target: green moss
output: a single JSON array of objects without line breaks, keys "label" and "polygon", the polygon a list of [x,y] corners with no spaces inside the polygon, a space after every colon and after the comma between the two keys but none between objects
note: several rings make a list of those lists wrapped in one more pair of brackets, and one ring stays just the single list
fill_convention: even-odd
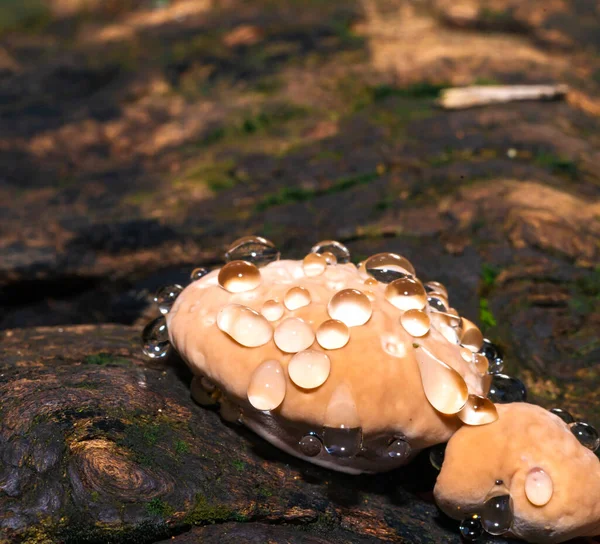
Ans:
[{"label": "green moss", "polygon": [[385,99],[392,96],[408,98],[433,99],[438,97],[441,91],[450,85],[446,83],[438,84],[427,81],[415,83],[405,87],[398,87],[387,85],[380,85],[371,88],[372,97],[375,102]]},{"label": "green moss", "polygon": [[174,447],[175,451],[177,455],[182,455],[188,453],[190,449],[188,443],[182,440],[176,440]]},{"label": "green moss", "polygon": [[103,366],[114,366],[129,365],[130,361],[127,359],[121,357],[117,357],[111,354],[105,353],[99,353],[86,356],[83,361],[85,364]]},{"label": "green moss", "polygon": [[245,517],[237,513],[230,507],[222,504],[210,503],[204,495],[198,494],[192,509],[184,518],[184,522],[193,525],[201,525],[212,524],[231,520],[244,521]]},{"label": "green moss", "polygon": [[100,494],[96,491],[93,491],[90,495],[91,500],[94,502],[99,502],[100,498]]},{"label": "green moss", "polygon": [[485,287],[492,288],[499,273],[499,271],[495,266],[484,263],[481,268],[481,278]]},{"label": "green moss", "polygon": [[259,212],[275,206],[308,201],[314,198],[339,192],[344,191],[356,186],[370,183],[380,176],[376,171],[350,176],[340,177],[327,187],[321,188],[285,187],[281,188],[278,192],[266,195],[256,203],[255,210]]},{"label": "green moss", "polygon": [[263,486],[257,488],[257,495],[262,498],[268,498],[274,495],[273,491]]},{"label": "green moss", "polygon": [[473,83],[474,85],[483,86],[490,86],[501,85],[501,82],[497,79],[493,77],[489,77],[482,76],[475,78],[475,79]]},{"label": "green moss", "polygon": [[237,471],[242,472],[245,470],[246,466],[244,462],[240,460],[234,460],[233,459],[232,464]]},{"label": "green moss", "polygon": [[68,385],[71,387],[79,389],[92,390],[96,390],[99,388],[99,384],[92,382],[87,381],[83,381],[81,382],[75,383]]},{"label": "green moss", "polygon": [[228,160],[215,163],[202,163],[191,168],[178,180],[175,183],[189,182],[206,184],[208,188],[215,192],[231,189],[241,181],[235,174],[235,165],[233,161]]},{"label": "green moss", "polygon": [[172,516],[174,512],[174,508],[170,505],[159,498],[154,498],[146,504],[146,509],[149,514],[155,516],[166,518]]},{"label": "green moss", "polygon": [[480,298],[479,305],[479,320],[481,325],[483,329],[486,329],[497,326],[497,322],[489,306],[489,301],[485,298]]},{"label": "green moss", "polygon": [[579,171],[577,163],[571,159],[548,152],[539,152],[534,159],[534,163],[540,166],[551,170],[553,173],[563,175],[572,178],[576,178]]},{"label": "green moss", "polygon": [[0,3],[0,34],[10,31],[32,33],[41,32],[52,20],[52,14],[46,2],[42,0],[2,0]]}]

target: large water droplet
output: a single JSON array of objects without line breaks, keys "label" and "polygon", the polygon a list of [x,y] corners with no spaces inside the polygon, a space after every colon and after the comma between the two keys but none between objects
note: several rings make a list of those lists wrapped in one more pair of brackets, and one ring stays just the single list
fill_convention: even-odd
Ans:
[{"label": "large water droplet", "polygon": [[334,391],[327,406],[325,414],[323,432],[323,442],[328,454],[339,457],[351,457],[357,454],[362,446],[362,432],[356,406],[349,386],[341,383]]},{"label": "large water droplet", "polygon": [[169,340],[168,331],[165,318],[160,316],[147,324],[143,330],[142,335],[142,349],[144,354],[150,358],[162,358],[166,356],[170,347]]},{"label": "large water droplet", "polygon": [[364,266],[367,273],[381,283],[389,284],[396,280],[409,276],[414,276],[415,272],[414,268],[410,262],[405,258],[399,255],[392,253],[380,253],[370,257],[365,261]]},{"label": "large water droplet", "polygon": [[502,484],[495,485],[486,498],[482,510],[482,523],[485,530],[492,535],[501,535],[509,531],[513,522],[513,501],[507,488]]},{"label": "large water droplet", "polygon": [[525,493],[529,502],[536,506],[542,506],[548,503],[552,497],[553,493],[553,482],[550,476],[542,468],[537,467],[530,470],[526,477],[525,484]]},{"label": "large water droplet", "polygon": [[526,402],[527,394],[525,386],[519,379],[502,374],[493,375],[489,392],[488,397],[493,403],[498,403]]},{"label": "large water droplet", "polygon": [[310,433],[304,436],[303,436],[298,445],[301,453],[309,457],[314,457],[320,454],[322,447],[322,443],[318,436],[314,433]]},{"label": "large water droplet", "polygon": [[447,312],[448,308],[448,303],[446,299],[442,295],[437,293],[432,293],[434,294],[429,294],[427,298],[428,304],[431,308],[439,312]]},{"label": "large water droplet", "polygon": [[498,414],[495,406],[489,399],[476,395],[470,394],[466,404],[458,413],[458,417],[465,423],[472,426],[488,424],[498,419]]},{"label": "large water droplet", "polygon": [[217,317],[217,325],[219,329],[230,336],[233,340],[246,347],[256,347],[261,346],[270,341],[273,335],[273,329],[265,317],[250,308],[236,304],[230,304],[221,309]]},{"label": "large water droplet", "polygon": [[355,289],[345,289],[336,293],[330,300],[328,304],[328,312],[331,318],[337,320],[341,321],[349,327],[360,326],[364,324],[370,319],[372,312],[372,306],[368,297],[360,291]]},{"label": "large water droplet", "polygon": [[318,387],[324,383],[329,376],[331,367],[330,359],[325,353],[315,350],[306,350],[295,354],[288,363],[288,374],[293,383],[304,389],[313,389]]},{"label": "large water droplet", "polygon": [[467,385],[462,377],[457,371],[438,359],[425,347],[421,346],[415,348],[415,355],[418,363],[425,395],[432,406],[438,411],[445,414],[456,414],[461,410],[467,401],[468,395]]},{"label": "large water droplet", "polygon": [[291,317],[284,320],[276,327],[274,335],[274,341],[279,349],[287,353],[296,353],[304,350],[310,347],[313,343],[315,339],[315,335],[309,324],[299,318]]},{"label": "large water droplet", "polygon": [[554,408],[550,410],[550,412],[556,415],[566,423],[569,424],[574,422],[575,421],[573,417],[568,411],[557,408]]},{"label": "large water droplet", "polygon": [[488,372],[489,366],[489,362],[487,358],[483,355],[479,353],[472,353],[472,361],[475,367],[479,374],[483,376]]},{"label": "large water droplet", "polygon": [[389,445],[387,449],[387,455],[391,458],[397,460],[405,460],[409,458],[411,453],[411,447],[409,443],[404,439],[397,438],[393,440]]},{"label": "large water droplet", "polygon": [[283,316],[284,312],[284,306],[280,303],[274,300],[267,300],[263,305],[261,309],[261,313],[267,320],[272,322],[279,320]]},{"label": "large water droplet", "polygon": [[440,471],[445,457],[446,443],[442,444],[438,444],[430,448],[429,455],[430,464],[437,470]]},{"label": "large water droplet", "polygon": [[411,309],[413,310],[408,310],[402,314],[400,320],[403,327],[408,333],[414,337],[421,337],[428,333],[431,325],[430,316],[422,310]]},{"label": "large water droplet", "polygon": [[254,371],[251,377],[247,392],[248,400],[256,410],[269,411],[275,409],[283,402],[286,391],[286,381],[283,368],[278,360],[267,360],[259,365]]},{"label": "large water droplet", "polygon": [[328,265],[326,257],[320,254],[316,253],[309,253],[303,260],[302,265],[304,273],[307,277],[316,277],[324,273]]},{"label": "large water droplet", "polygon": [[164,315],[168,313],[173,305],[176,299],[182,291],[183,287],[179,285],[175,284],[160,288],[155,295],[153,300],[158,306],[160,312]]},{"label": "large water droplet", "polygon": [[229,247],[225,255],[226,262],[238,260],[246,261],[254,264],[257,266],[263,266],[279,259],[280,253],[272,242],[262,237],[256,236],[245,236],[233,242]]},{"label": "large water droplet", "polygon": [[429,293],[439,293],[445,296],[446,300],[448,297],[448,292],[446,288],[442,283],[435,281],[429,281],[424,284],[425,289]]},{"label": "large water droplet", "polygon": [[570,430],[581,444],[592,451],[596,451],[600,446],[600,439],[598,433],[594,427],[584,422],[575,422],[570,424],[569,423]]},{"label": "large water droplet", "polygon": [[344,264],[350,262],[350,252],[346,246],[337,241],[330,240],[326,240],[318,243],[312,247],[311,252],[316,253],[322,254],[327,252],[331,253],[336,257],[337,263]]},{"label": "large water droplet", "polygon": [[328,265],[333,265],[337,264],[337,258],[333,253],[329,251],[324,252],[320,254],[325,258]]},{"label": "large water droplet", "polygon": [[190,275],[190,280],[192,281],[196,281],[201,278],[208,274],[209,271],[206,268],[202,267],[198,267],[200,268],[195,268]]},{"label": "large water droplet", "polygon": [[311,297],[310,292],[306,289],[302,287],[296,286],[288,290],[284,297],[284,304],[287,309],[291,311],[298,309],[302,307],[306,306],[311,303]]},{"label": "large water droplet", "polygon": [[347,344],[349,340],[350,334],[348,326],[344,323],[340,321],[331,319],[322,323],[317,330],[316,335],[317,341],[324,349],[332,350],[341,348]]},{"label": "large water droplet", "polygon": [[[454,317],[450,314],[432,311],[429,314],[432,326],[442,334],[446,339],[446,340],[452,344],[458,344],[459,340],[456,329],[452,325]],[[470,350],[468,350],[470,354]]]},{"label": "large water droplet", "polygon": [[483,344],[483,337],[481,332],[479,329],[474,323],[463,317],[461,320],[461,328],[462,332],[460,340],[461,345],[468,348],[474,352],[478,352],[481,348]]},{"label": "large water droplet", "polygon": [[427,305],[427,299],[425,291],[421,283],[417,280],[412,278],[406,277],[394,281],[386,287],[385,295],[387,300],[398,309],[406,311],[412,309],[422,310]]},{"label": "large water droplet", "polygon": [[228,263],[219,271],[218,278],[219,284],[228,291],[232,293],[237,293],[249,291],[255,289],[261,282],[261,274],[257,267],[253,264],[245,261],[237,260]]},{"label": "large water droplet", "polygon": [[484,532],[483,526],[481,521],[481,517],[477,514],[473,514],[462,521],[459,527],[459,530],[462,537],[466,542],[476,542],[483,536]]}]

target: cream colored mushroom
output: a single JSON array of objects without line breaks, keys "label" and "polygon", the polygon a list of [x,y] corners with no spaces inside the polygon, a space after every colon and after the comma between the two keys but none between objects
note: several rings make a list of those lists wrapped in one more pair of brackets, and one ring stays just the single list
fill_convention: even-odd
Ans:
[{"label": "cream colored mushroom", "polygon": [[499,479],[512,498],[513,512],[512,526],[508,534],[535,543],[557,543],[581,536],[594,536],[600,534],[600,460],[592,451],[580,444],[565,422],[555,415],[538,406],[524,403],[497,405],[499,417],[495,422],[481,426],[465,426],[456,432],[447,445],[444,461],[434,491],[437,504],[448,516],[462,520],[469,514],[480,513],[488,492],[496,486]]}]

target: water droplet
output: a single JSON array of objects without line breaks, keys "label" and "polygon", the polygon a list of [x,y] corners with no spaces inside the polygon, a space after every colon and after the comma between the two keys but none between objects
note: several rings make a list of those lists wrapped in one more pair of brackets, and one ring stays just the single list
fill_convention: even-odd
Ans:
[{"label": "water droplet", "polygon": [[283,315],[285,310],[283,305],[275,300],[267,300],[263,305],[261,309],[261,313],[267,320],[272,322],[280,319]]},{"label": "water droplet", "polygon": [[276,328],[274,334],[274,341],[278,348],[284,352],[289,353],[296,353],[304,350],[310,347],[313,343],[315,339],[315,335],[309,324],[299,318],[291,317],[282,321]]},{"label": "water droplet", "polygon": [[348,326],[343,322],[336,320],[327,320],[320,325],[316,333],[317,342],[325,349],[332,350],[341,348],[347,344],[349,340],[350,334]]},{"label": "water droplet", "polygon": [[263,266],[271,262],[279,260],[280,253],[272,242],[262,237],[256,236],[245,236],[233,242],[229,247],[225,255],[226,262],[230,262],[238,260],[250,262],[258,266]]},{"label": "water droplet", "polygon": [[251,405],[258,410],[265,411],[269,411],[275,409],[283,402],[286,391],[286,380],[283,368],[278,360],[267,360],[259,365],[252,374],[247,392],[248,399]]},{"label": "water droplet", "polygon": [[600,446],[600,439],[598,433],[594,427],[584,422],[575,422],[570,424],[569,423],[570,430],[581,444],[592,451],[596,451]]},{"label": "water droplet", "polygon": [[525,386],[519,379],[502,374],[496,374],[492,376],[491,386],[487,397],[493,402],[498,403],[526,402],[527,393]]},{"label": "water droplet", "polygon": [[[453,316],[449,314],[432,311],[429,315],[433,327],[441,333],[446,339],[446,340],[452,344],[458,344],[459,340],[456,329],[452,325]],[[468,350],[470,354],[470,350]]]},{"label": "water droplet", "polygon": [[496,535],[501,535],[510,530],[513,522],[513,501],[507,488],[503,484],[494,486],[486,498],[482,510],[482,523],[484,528],[489,534]]},{"label": "water droplet", "polygon": [[405,460],[409,458],[411,453],[411,447],[409,443],[404,439],[399,438],[393,440],[389,445],[387,449],[387,455],[391,458],[397,460]]},{"label": "water droplet", "polygon": [[330,240],[326,240],[318,243],[312,247],[311,252],[320,254],[328,252],[333,254],[336,257],[337,263],[344,264],[350,262],[350,252],[346,246],[337,241]]},{"label": "water droplet", "polygon": [[403,327],[408,333],[414,337],[421,337],[428,333],[431,325],[430,316],[421,310],[412,309],[402,313],[400,320]]},{"label": "water droplet", "polygon": [[372,312],[372,306],[368,297],[360,291],[355,289],[345,289],[336,293],[330,300],[328,304],[328,312],[331,318],[337,320],[341,321],[349,327],[360,326],[364,324],[370,319]]},{"label": "water droplet", "polygon": [[287,309],[291,311],[295,310],[308,305],[311,303],[311,296],[309,291],[305,288],[296,286],[288,290],[284,297],[284,304]]},{"label": "water droplet", "polygon": [[308,277],[316,277],[324,273],[328,265],[326,257],[320,254],[316,253],[309,253],[303,260],[303,265],[302,263],[304,274]]},{"label": "water droplet", "polygon": [[253,264],[245,261],[237,260],[228,263],[219,271],[218,280],[219,284],[228,291],[232,293],[237,293],[249,291],[254,289],[261,283],[261,274],[257,267]]},{"label": "water droplet", "polygon": [[447,312],[448,308],[448,303],[446,299],[440,294],[435,293],[433,294],[429,294],[427,298],[428,304],[430,307],[439,312]]},{"label": "water droplet", "polygon": [[462,332],[460,340],[461,345],[468,348],[474,352],[478,352],[481,348],[483,344],[483,337],[481,332],[477,326],[472,322],[463,317],[461,320],[461,326]]},{"label": "water droplet", "polygon": [[165,318],[160,316],[147,324],[143,330],[142,335],[142,349],[144,354],[148,357],[153,359],[166,357],[170,347],[169,340],[168,331]]},{"label": "water droplet", "polygon": [[372,287],[378,285],[379,282],[375,279],[373,277],[369,277],[364,281],[364,285],[368,287]]},{"label": "water droplet", "polygon": [[307,350],[296,353],[290,360],[288,366],[288,373],[292,382],[304,389],[313,389],[318,387],[324,383],[329,376],[331,367],[330,359],[325,353],[315,350]]},{"label": "water droplet", "polygon": [[414,268],[410,262],[405,258],[399,255],[392,253],[379,253],[368,258],[364,263],[365,271],[371,276],[381,283],[389,284],[396,280],[410,276],[414,276],[415,272]]},{"label": "water droplet", "polygon": [[202,382],[202,378],[198,376],[194,376],[191,383],[190,389],[192,398],[194,399],[194,401],[203,406],[208,406],[213,405],[217,403],[216,395],[214,394],[215,388],[211,391],[207,391]]},{"label": "water droplet", "polygon": [[190,279],[191,281],[195,281],[202,278],[203,277],[208,274],[209,271],[206,268],[202,267],[198,267],[200,268],[195,268],[190,275]]},{"label": "water droplet", "polygon": [[428,350],[424,346],[419,346],[414,350],[421,375],[423,388],[426,396],[430,404],[438,411],[445,414],[456,414],[461,410],[467,401],[468,395],[467,385],[462,377],[457,371],[438,359]]},{"label": "water droplet", "polygon": [[160,312],[164,315],[168,313],[173,305],[176,299],[183,290],[182,286],[175,284],[160,288],[155,295],[153,300],[158,306]]},{"label": "water droplet", "polygon": [[429,293],[433,292],[442,294],[447,300],[448,297],[448,292],[446,288],[442,283],[435,281],[429,281],[424,284],[425,289]]},{"label": "water droplet", "polygon": [[472,356],[473,357],[472,361],[476,369],[481,376],[485,375],[488,371],[489,366],[489,362],[485,356],[479,353],[473,353]]},{"label": "water droplet", "polygon": [[273,335],[273,329],[265,317],[250,308],[236,304],[230,304],[221,309],[217,317],[217,325],[221,331],[227,334],[234,340],[243,346],[248,347],[256,347],[261,346],[270,341]]},{"label": "water droplet", "polygon": [[436,470],[440,471],[444,460],[445,455],[446,443],[440,444],[434,446],[430,448],[429,455],[429,459],[431,464]]},{"label": "water droplet", "polygon": [[462,521],[459,527],[460,533],[464,540],[468,542],[476,542],[484,535],[484,531],[480,516],[476,514],[473,514]]},{"label": "water droplet", "polygon": [[484,338],[483,340],[483,344],[479,352],[487,358],[489,362],[489,366],[488,371],[491,374],[497,374],[502,373],[504,367],[504,363],[501,350],[489,340]]},{"label": "water droplet", "polygon": [[543,469],[537,467],[530,470],[525,481],[525,493],[529,502],[536,506],[542,506],[548,503],[552,497],[553,493],[553,482],[551,478]]},{"label": "water droplet", "polygon": [[320,254],[325,258],[328,265],[333,265],[337,264],[337,259],[335,255],[331,252],[330,251],[326,251]]},{"label": "water droplet", "polygon": [[302,438],[299,442],[299,448],[301,453],[309,457],[314,457],[320,454],[322,447],[322,443],[318,436],[314,433],[310,433],[302,437]]},{"label": "water droplet", "polygon": [[386,287],[385,295],[387,300],[398,309],[406,311],[412,309],[422,310],[427,305],[427,299],[425,291],[421,283],[417,280],[412,278],[406,277],[394,281]]},{"label": "water droplet", "polygon": [[498,414],[495,406],[489,399],[476,395],[470,394],[466,404],[458,413],[458,417],[465,423],[472,426],[488,424],[498,420]]},{"label": "water droplet", "polygon": [[243,422],[243,413],[241,407],[227,398],[225,397],[221,397],[220,402],[220,408],[219,412],[223,420],[231,423],[242,424]]},{"label": "water droplet", "polygon": [[327,406],[325,414],[323,432],[323,442],[328,454],[339,457],[351,457],[357,454],[362,446],[362,432],[356,406],[349,386],[341,383],[334,391]]},{"label": "water droplet", "polygon": [[564,410],[558,408],[554,408],[550,410],[550,412],[556,415],[566,423],[569,424],[574,422],[575,421],[572,415],[568,412]]}]

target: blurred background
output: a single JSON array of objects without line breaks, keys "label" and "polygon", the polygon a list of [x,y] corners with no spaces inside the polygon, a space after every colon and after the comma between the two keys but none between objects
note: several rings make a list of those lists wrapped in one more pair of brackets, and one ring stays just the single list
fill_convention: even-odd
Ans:
[{"label": "blurred background", "polygon": [[[287,257],[302,257],[318,239],[336,239],[348,245],[356,262],[377,251],[391,250],[409,257],[423,279],[435,279],[449,285],[452,304],[506,351],[507,369],[523,379],[538,402],[562,404],[599,422],[600,365],[600,171],[600,1],[583,0],[0,0],[0,305],[0,328],[107,322],[138,324],[147,321],[149,299],[158,286],[187,282],[192,267],[218,265],[228,242],[251,232],[272,239]],[[446,112],[435,102],[445,87],[568,83],[570,90],[563,100],[521,102]]]}]

